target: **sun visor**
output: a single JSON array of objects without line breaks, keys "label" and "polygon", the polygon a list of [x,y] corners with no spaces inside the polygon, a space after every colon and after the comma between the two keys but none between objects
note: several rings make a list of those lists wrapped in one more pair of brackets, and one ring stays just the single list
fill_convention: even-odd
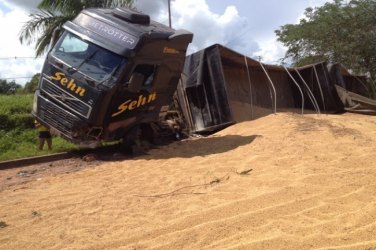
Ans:
[{"label": "sun visor", "polygon": [[179,42],[190,43],[192,42],[193,38],[193,33],[190,32],[182,29],[178,30],[176,30],[176,31],[173,35],[169,36],[169,40],[179,43]]},{"label": "sun visor", "polygon": [[118,54],[127,57],[132,53],[133,47],[134,46],[129,46],[130,48],[127,47],[121,44],[114,39],[112,40],[107,39],[109,38],[102,35],[98,35],[98,33],[88,29],[84,32],[85,36],[82,36],[83,28],[80,26],[72,22],[68,21],[63,26],[63,28],[83,38],[83,39],[93,43],[101,47],[105,48]]}]

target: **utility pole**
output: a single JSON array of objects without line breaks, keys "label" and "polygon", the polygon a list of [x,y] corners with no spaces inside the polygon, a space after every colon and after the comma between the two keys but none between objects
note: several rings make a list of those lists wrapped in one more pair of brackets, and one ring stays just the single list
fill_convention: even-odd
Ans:
[{"label": "utility pole", "polygon": [[168,1],[168,7],[169,21],[169,27],[171,28],[172,27],[171,22],[171,13],[170,4],[170,0],[166,0]]}]

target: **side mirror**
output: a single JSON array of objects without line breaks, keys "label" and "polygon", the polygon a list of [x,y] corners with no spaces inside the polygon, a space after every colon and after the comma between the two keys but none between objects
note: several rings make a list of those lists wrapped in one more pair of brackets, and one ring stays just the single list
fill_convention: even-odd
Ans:
[{"label": "side mirror", "polygon": [[58,27],[56,28],[55,28],[52,34],[52,36],[50,42],[48,51],[51,51],[52,47],[53,48],[57,41],[60,35],[61,31],[62,30]]},{"label": "side mirror", "polygon": [[131,76],[129,81],[128,90],[132,92],[138,93],[141,89],[144,82],[144,75],[138,72],[133,72]]}]

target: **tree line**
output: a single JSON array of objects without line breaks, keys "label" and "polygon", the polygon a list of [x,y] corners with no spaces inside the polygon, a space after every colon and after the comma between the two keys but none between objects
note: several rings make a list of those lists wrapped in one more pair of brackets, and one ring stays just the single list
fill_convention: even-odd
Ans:
[{"label": "tree line", "polygon": [[39,72],[32,77],[30,81],[29,81],[23,86],[15,82],[15,80],[9,81],[5,79],[0,79],[0,94],[2,95],[23,94],[27,94],[34,93],[37,88],[40,76]]}]

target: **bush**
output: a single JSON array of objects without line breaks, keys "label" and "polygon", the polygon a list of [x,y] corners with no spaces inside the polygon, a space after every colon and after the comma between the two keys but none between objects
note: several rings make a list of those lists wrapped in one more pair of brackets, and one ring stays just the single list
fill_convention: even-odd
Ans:
[{"label": "bush", "polygon": [[13,128],[27,129],[31,129],[34,128],[34,119],[32,115],[30,114],[16,114],[10,117],[10,124],[12,124]]},{"label": "bush", "polygon": [[33,122],[34,120],[31,114],[32,107],[33,95],[16,95],[8,96],[0,95],[0,119],[1,121],[0,126],[0,130],[10,131],[16,128],[24,129],[29,128],[33,128]]},{"label": "bush", "polygon": [[37,150],[38,137],[37,132],[34,128],[34,118],[31,114],[33,95],[28,95],[14,95],[10,96],[0,95],[0,161],[8,160],[27,157],[45,155],[45,154],[61,152],[77,149],[77,146],[70,143],[59,137],[53,136],[53,151],[46,151],[48,150],[41,151]]}]

